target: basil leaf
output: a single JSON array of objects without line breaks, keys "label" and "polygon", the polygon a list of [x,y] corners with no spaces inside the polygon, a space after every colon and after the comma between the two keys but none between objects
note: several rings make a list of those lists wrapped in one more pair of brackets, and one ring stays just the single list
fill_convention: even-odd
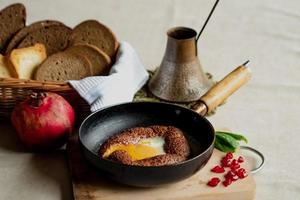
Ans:
[{"label": "basil leaf", "polygon": [[221,133],[217,133],[216,136],[223,145],[226,145],[235,149],[239,146],[239,142],[234,138],[229,135]]},{"label": "basil leaf", "polygon": [[225,134],[230,136],[239,141],[244,141],[245,143],[249,143],[248,142],[247,138],[240,134],[233,133],[229,132],[220,131],[216,131],[216,134]]},{"label": "basil leaf", "polygon": [[220,150],[220,151],[228,153],[226,152],[234,152],[235,150],[234,148],[227,145],[221,144],[223,143],[219,140],[221,139],[216,138],[214,145],[216,149]]}]

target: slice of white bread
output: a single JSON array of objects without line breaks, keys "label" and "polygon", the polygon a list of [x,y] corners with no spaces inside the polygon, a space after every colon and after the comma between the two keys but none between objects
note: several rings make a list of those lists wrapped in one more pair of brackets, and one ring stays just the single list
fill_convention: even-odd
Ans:
[{"label": "slice of white bread", "polygon": [[23,79],[32,79],[34,73],[37,67],[47,58],[46,49],[44,45],[39,43],[36,43],[35,45],[28,47],[17,49],[12,50],[8,57],[9,66],[10,66],[13,77]]},{"label": "slice of white bread", "polygon": [[4,56],[0,54],[0,78],[10,78],[12,77],[10,73],[9,69],[5,60],[5,57]]}]

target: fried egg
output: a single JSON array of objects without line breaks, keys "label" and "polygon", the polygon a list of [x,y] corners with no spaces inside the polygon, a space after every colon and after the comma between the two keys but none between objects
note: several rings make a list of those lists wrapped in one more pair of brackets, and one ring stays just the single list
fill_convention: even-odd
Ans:
[{"label": "fried egg", "polygon": [[165,141],[163,137],[157,137],[152,137],[139,140],[139,142],[135,144],[122,145],[118,144],[113,145],[107,149],[105,153],[104,152],[103,157],[107,157],[115,151],[120,150],[126,151],[133,161],[154,157],[154,156],[166,154],[164,147]]}]

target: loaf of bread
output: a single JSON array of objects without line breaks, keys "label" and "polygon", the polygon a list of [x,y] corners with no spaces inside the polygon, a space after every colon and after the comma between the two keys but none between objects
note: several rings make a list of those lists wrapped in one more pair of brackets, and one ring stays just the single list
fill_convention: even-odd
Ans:
[{"label": "loaf of bread", "polygon": [[46,58],[47,57],[46,52],[45,46],[42,44],[37,43],[34,46],[17,49],[12,50],[8,56],[8,61],[10,69],[12,73],[13,77],[23,79],[32,79],[32,77],[36,69]]},{"label": "loaf of bread", "polygon": [[17,3],[18,4],[13,4],[7,7],[0,11],[0,53],[4,53],[7,46],[11,38],[21,29],[25,26],[26,16],[26,12],[25,8],[23,4]]},{"label": "loaf of bread", "polygon": [[7,64],[7,63],[4,56],[0,54],[0,78],[10,78],[12,77],[8,67]]},{"label": "loaf of bread", "polygon": [[19,45],[19,44],[28,34],[40,29],[45,28],[56,25],[64,25],[64,24],[58,21],[52,20],[42,20],[44,21],[40,21],[33,23],[30,25],[23,28],[19,31],[14,36],[10,41],[6,49],[6,53],[8,53]]},{"label": "loaf of bread", "polygon": [[118,47],[118,43],[116,38],[113,32],[106,26],[102,24],[95,20],[88,20],[81,23],[74,28],[71,35],[70,34],[69,42],[70,46],[75,45],[78,43],[85,43],[93,45],[97,47],[104,52],[111,58],[113,59],[115,55],[116,51]]},{"label": "loaf of bread", "polygon": [[77,45],[69,47],[66,51],[72,53],[74,53],[80,55],[84,55],[90,62],[91,63],[92,75],[107,75],[110,69],[111,64],[111,60],[109,56],[95,46],[94,45],[84,44],[77,44]]}]

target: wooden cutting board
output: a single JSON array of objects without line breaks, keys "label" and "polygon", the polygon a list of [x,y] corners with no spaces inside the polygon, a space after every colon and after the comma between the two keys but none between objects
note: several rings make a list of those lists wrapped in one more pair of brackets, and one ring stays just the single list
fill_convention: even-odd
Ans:
[{"label": "wooden cutting board", "polygon": [[[136,199],[149,200],[155,199],[164,200],[195,200],[243,200],[253,200],[255,195],[255,182],[252,176],[250,175],[246,178],[242,180],[239,180],[228,187],[225,187],[221,184],[214,188],[206,186],[206,184],[209,179],[217,176],[223,179],[222,174],[221,175],[210,172],[211,168],[216,165],[219,164],[220,160],[225,154],[215,149],[211,158],[205,167],[193,176],[183,181],[173,184],[156,188],[138,188],[122,185],[102,177],[96,173],[95,169],[90,166],[85,159],[82,154],[79,147],[77,134],[71,137],[71,138],[67,146],[69,160],[72,176],[72,182],[74,197],[75,200],[132,200]],[[243,167],[247,168],[246,164],[243,163]]]}]

